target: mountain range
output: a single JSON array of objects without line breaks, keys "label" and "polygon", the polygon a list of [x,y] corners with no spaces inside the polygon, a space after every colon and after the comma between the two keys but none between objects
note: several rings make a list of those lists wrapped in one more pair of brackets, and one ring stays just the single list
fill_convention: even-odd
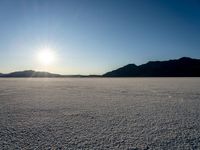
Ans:
[{"label": "mountain range", "polygon": [[30,70],[14,72],[6,74],[4,74],[0,73],[0,77],[28,77],[46,77],[50,78],[61,77],[200,77],[200,59],[195,59],[187,57],[182,57],[182,58],[174,60],[162,61],[151,61],[145,64],[139,65],[138,66],[134,64],[129,64],[125,66],[112,71],[106,73],[102,75],[87,75],[89,76],[83,75],[65,75],[55,74],[47,72],[41,72]]}]

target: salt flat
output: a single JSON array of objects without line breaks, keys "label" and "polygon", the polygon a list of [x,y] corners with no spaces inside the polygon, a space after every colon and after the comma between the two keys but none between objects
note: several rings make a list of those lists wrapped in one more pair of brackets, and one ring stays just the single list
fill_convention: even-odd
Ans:
[{"label": "salt flat", "polygon": [[75,78],[53,79],[30,79],[0,79],[0,149],[200,149],[200,78]]}]

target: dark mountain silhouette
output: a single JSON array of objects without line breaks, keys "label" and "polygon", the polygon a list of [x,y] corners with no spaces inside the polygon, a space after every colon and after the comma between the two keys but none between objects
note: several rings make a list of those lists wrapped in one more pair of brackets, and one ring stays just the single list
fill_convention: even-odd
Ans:
[{"label": "dark mountain silhouette", "polygon": [[101,77],[200,77],[200,59],[193,59],[188,57],[184,57],[176,60],[160,61],[151,61],[145,64],[144,64],[138,66],[134,64],[129,64],[125,66],[110,72],[106,73],[103,75],[65,75],[55,74],[47,72],[41,72],[30,70],[14,72],[8,74],[4,74],[0,73],[0,77],[14,77],[34,77],[32,78],[39,77],[45,77],[49,78],[54,77]]},{"label": "dark mountain silhouette", "polygon": [[159,61],[151,61],[145,64],[137,66],[134,64],[130,64],[118,69],[104,74],[103,76],[106,77],[200,77],[200,59],[194,59],[186,57],[184,57],[177,60]]}]

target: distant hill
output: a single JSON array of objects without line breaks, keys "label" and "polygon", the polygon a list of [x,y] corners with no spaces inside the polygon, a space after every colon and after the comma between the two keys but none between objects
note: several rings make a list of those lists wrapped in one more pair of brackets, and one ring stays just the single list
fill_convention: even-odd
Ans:
[{"label": "distant hill", "polygon": [[46,72],[38,72],[31,70],[28,70],[24,71],[14,72],[7,74],[0,74],[0,77],[62,77],[62,76],[58,74],[54,74]]},{"label": "distant hill", "polygon": [[1,74],[0,72],[0,77],[3,78],[29,78],[27,77],[34,78],[57,78],[72,77],[102,77],[99,75],[65,75],[55,74],[47,72],[40,72],[32,70],[26,70],[24,71],[19,71],[6,74]]},{"label": "distant hill", "polygon": [[134,64],[130,64],[116,70],[109,72],[106,73],[102,76],[107,77],[200,77],[200,59],[194,59],[186,57],[181,58],[176,60],[160,61],[151,61],[145,64],[141,65],[138,66]]}]

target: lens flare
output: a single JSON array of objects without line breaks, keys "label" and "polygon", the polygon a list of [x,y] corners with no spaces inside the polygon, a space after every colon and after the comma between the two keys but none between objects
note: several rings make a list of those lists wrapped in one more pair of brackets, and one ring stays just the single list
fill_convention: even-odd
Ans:
[{"label": "lens flare", "polygon": [[45,65],[49,65],[53,63],[55,60],[55,56],[54,52],[50,49],[45,49],[41,50],[38,54],[38,58],[41,64]]}]

